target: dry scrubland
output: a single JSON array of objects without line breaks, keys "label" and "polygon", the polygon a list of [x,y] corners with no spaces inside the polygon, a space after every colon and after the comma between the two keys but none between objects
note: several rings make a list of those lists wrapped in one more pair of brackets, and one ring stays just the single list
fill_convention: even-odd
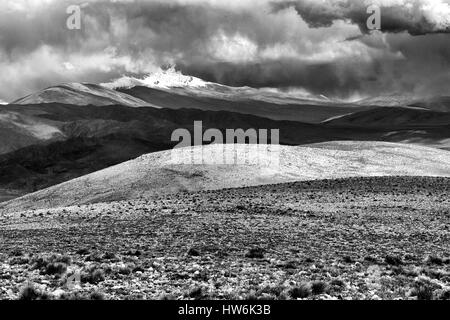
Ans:
[{"label": "dry scrubland", "polygon": [[[356,178],[293,183],[194,193],[180,193],[174,195],[48,210],[38,210],[12,214],[3,213],[0,218],[0,299],[141,299],[213,298],[218,299],[450,299],[450,178],[391,177],[387,178]],[[67,277],[80,273],[80,283],[67,282]]]}]

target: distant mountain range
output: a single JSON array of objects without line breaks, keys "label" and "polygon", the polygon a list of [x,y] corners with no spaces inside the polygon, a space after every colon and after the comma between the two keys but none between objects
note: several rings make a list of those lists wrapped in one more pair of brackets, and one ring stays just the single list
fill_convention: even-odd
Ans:
[{"label": "distant mountain range", "polygon": [[151,106],[151,104],[137,98],[99,85],[86,83],[69,83],[48,88],[19,99],[10,104],[18,104],[22,105],[48,103],[55,103],[79,105],[96,105],[98,106],[120,104],[121,105],[136,107],[143,106]]},{"label": "distant mountain range", "polygon": [[444,97],[413,102],[393,95],[386,100],[381,97],[350,103],[335,101],[323,96],[314,96],[299,92],[284,92],[272,89],[236,88],[205,82],[197,78],[168,73],[139,80],[125,77],[114,83],[100,85],[71,83],[55,86],[27,96],[7,105],[0,106],[0,202],[3,190],[8,194],[22,194],[54,185],[137,157],[147,153],[171,149],[176,143],[171,140],[171,133],[178,128],[185,128],[192,132],[194,121],[203,121],[204,129],[217,128],[223,131],[228,128],[280,129],[280,143],[284,145],[299,145],[341,140],[380,141],[410,143],[450,150],[450,123],[449,100]]}]

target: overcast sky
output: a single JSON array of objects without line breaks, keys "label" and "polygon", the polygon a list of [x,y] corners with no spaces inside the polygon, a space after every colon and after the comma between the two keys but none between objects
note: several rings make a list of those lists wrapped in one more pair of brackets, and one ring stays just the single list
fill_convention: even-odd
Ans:
[{"label": "overcast sky", "polygon": [[[77,0],[0,0],[0,100],[10,101],[37,90],[63,82],[107,82],[124,75],[141,77],[163,66],[174,65],[184,73],[221,83],[236,86],[303,88],[313,93],[342,98],[370,96],[395,93],[420,96],[450,94],[450,0],[296,0],[292,1],[244,0],[160,0],[111,0],[85,1],[81,13],[82,30],[68,30],[66,25],[68,5],[77,4]],[[372,4],[381,5],[381,32],[369,32],[366,27],[367,7]]]}]

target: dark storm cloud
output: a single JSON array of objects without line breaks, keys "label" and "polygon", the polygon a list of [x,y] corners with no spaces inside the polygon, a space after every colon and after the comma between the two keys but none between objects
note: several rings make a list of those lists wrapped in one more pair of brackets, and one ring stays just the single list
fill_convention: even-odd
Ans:
[{"label": "dark storm cloud", "polygon": [[346,96],[351,94],[356,91],[363,89],[363,83],[364,75],[355,70],[356,69],[343,71],[338,64],[320,64],[312,65],[300,64],[294,60],[284,59],[286,60],[268,61],[261,63],[235,64],[227,63],[221,63],[215,64],[214,69],[207,65],[186,66],[182,64],[178,67],[184,72],[207,80],[219,82],[227,85],[259,87],[274,87],[289,88],[302,87],[315,94],[324,94],[332,96]]},{"label": "dark storm cloud", "polygon": [[123,75],[142,77],[164,65],[174,65],[185,73],[228,85],[284,88],[301,87],[312,92],[340,97],[374,95],[395,91],[425,94],[442,94],[448,91],[444,84],[448,80],[449,34],[439,34],[448,31],[449,7],[445,1],[410,1],[406,0],[376,1],[382,4],[382,32],[368,33],[363,29],[368,15],[363,1],[258,1],[254,0],[222,1],[215,0],[139,1],[126,0],[108,1],[104,0],[88,1],[82,9],[82,30],[70,30],[66,28],[66,9],[74,0],[1,0],[0,5],[0,71],[3,76],[0,80],[0,100],[10,100],[60,82],[82,81],[87,82],[107,82]]},{"label": "dark storm cloud", "polygon": [[326,27],[331,27],[336,20],[342,20],[349,21],[359,26],[362,32],[366,33],[370,31],[367,27],[367,18],[371,14],[366,11],[370,5],[379,3],[381,15],[381,31],[394,33],[403,32],[407,32],[413,35],[423,35],[431,33],[450,33],[450,22],[448,2],[444,1],[414,0],[386,1],[368,1],[354,0],[332,1],[299,0],[297,1],[289,1],[275,2],[271,3],[273,12],[278,12],[287,8],[294,8],[296,11],[309,26],[313,28]]}]

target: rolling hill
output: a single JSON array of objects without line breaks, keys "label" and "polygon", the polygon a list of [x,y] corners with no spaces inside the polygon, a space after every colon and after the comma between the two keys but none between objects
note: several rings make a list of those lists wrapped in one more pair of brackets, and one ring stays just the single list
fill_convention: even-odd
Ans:
[{"label": "rolling hill", "polygon": [[[267,149],[262,146],[255,150],[255,146],[243,145],[229,145],[224,150],[224,145],[216,144],[147,154],[138,158],[25,196],[11,201],[0,204],[0,211],[5,212],[44,208],[64,207],[89,203],[133,199],[171,193],[241,187],[306,180],[380,176],[433,176],[450,177],[450,152],[425,147],[379,142],[366,142],[349,141],[299,146],[271,146]],[[247,159],[246,164],[213,164],[212,157],[223,154],[234,153],[240,159]],[[200,165],[192,164],[190,156],[203,152],[206,164]],[[278,156],[279,165],[274,165],[271,161]]]},{"label": "rolling hill", "polygon": [[5,106],[4,108],[0,109],[0,155],[6,153],[19,149],[33,145],[60,140],[65,138],[64,134],[51,120],[39,118],[32,115],[25,114],[20,112],[8,111]]},{"label": "rolling hill", "polygon": [[450,112],[450,96],[436,96],[438,97],[433,97],[428,99],[416,101],[411,104],[420,107],[429,108],[427,109],[445,112]]},{"label": "rolling hill", "polygon": [[413,107],[382,107],[354,113],[333,118],[322,122],[328,126],[338,128],[375,128],[386,131],[381,140],[415,144],[450,150],[450,113],[435,111]]},{"label": "rolling hill", "polygon": [[146,153],[171,149],[177,143],[171,141],[172,131],[183,127],[193,133],[193,121],[202,121],[204,129],[217,128],[223,132],[228,128],[257,129],[280,129],[280,144],[293,145],[351,138],[356,136],[363,140],[375,139],[383,134],[376,130],[329,128],[324,125],[287,121],[277,121],[239,113],[206,111],[183,109],[178,110],[124,107],[125,106],[81,107],[72,105],[50,104],[39,105],[9,105],[4,107],[6,112],[18,113],[33,120],[35,125],[48,124],[61,133],[57,140],[45,140],[27,136],[28,140],[22,141],[19,135],[10,135],[8,130],[3,137],[10,144],[4,144],[0,159],[0,189],[16,191],[20,194],[31,192],[87,174],[137,157]]},{"label": "rolling hill", "polygon": [[[291,121],[278,121],[246,114],[221,111],[205,111],[193,109],[175,109],[138,108],[115,105],[104,106],[82,106],[51,103],[32,105],[10,105],[2,106],[1,113],[5,121],[0,121],[0,137],[4,142],[0,151],[0,190],[7,190],[1,193],[18,195],[39,190],[134,158],[147,153],[171,149],[176,143],[171,141],[171,134],[175,129],[184,128],[193,133],[193,121],[202,121],[204,130],[215,127],[223,132],[228,128],[237,129],[280,129],[280,143],[284,145],[298,145],[339,140],[350,140],[406,142],[443,148],[449,147],[450,127],[440,125],[445,116],[440,114],[431,123],[427,117],[420,118],[417,125],[405,127],[401,122],[393,121],[390,126],[385,126],[384,120],[374,126],[364,123],[357,125],[353,122],[336,125],[334,121],[344,121],[338,119],[325,123],[313,124]],[[373,115],[368,111],[368,115],[362,114],[360,119],[374,119]],[[397,112],[382,108],[379,112]],[[420,125],[420,121],[425,121],[425,125]],[[411,110],[404,110],[408,115]]]},{"label": "rolling hill", "polygon": [[324,100],[295,99],[278,94],[272,93],[268,95],[253,93],[242,90],[224,94],[220,92],[213,93],[208,90],[208,94],[183,88],[174,88],[170,90],[140,86],[136,86],[131,88],[119,88],[118,91],[145,101],[150,104],[172,109],[188,108],[209,111],[228,111],[254,115],[275,120],[281,120],[298,121],[310,123],[318,123],[332,117],[359,111],[365,110],[369,107],[361,106],[357,106]]},{"label": "rolling hill", "polygon": [[56,103],[78,105],[95,105],[99,106],[120,104],[121,105],[134,107],[147,106],[153,106],[149,103],[134,97],[99,85],[86,83],[67,83],[45,89],[14,101],[10,104],[20,105],[50,103]]},{"label": "rolling hill", "polygon": [[420,126],[425,127],[447,126],[450,125],[450,113],[434,111],[425,109],[409,107],[381,107],[332,118],[323,122],[329,125],[334,126],[348,127],[352,126],[363,127],[392,128],[412,128]]},{"label": "rolling hill", "polygon": [[389,95],[368,97],[355,102],[353,103],[360,106],[383,107],[413,107],[435,111],[444,112],[450,112],[450,96],[435,96],[423,97],[419,98],[408,95],[402,94],[394,94]]}]

